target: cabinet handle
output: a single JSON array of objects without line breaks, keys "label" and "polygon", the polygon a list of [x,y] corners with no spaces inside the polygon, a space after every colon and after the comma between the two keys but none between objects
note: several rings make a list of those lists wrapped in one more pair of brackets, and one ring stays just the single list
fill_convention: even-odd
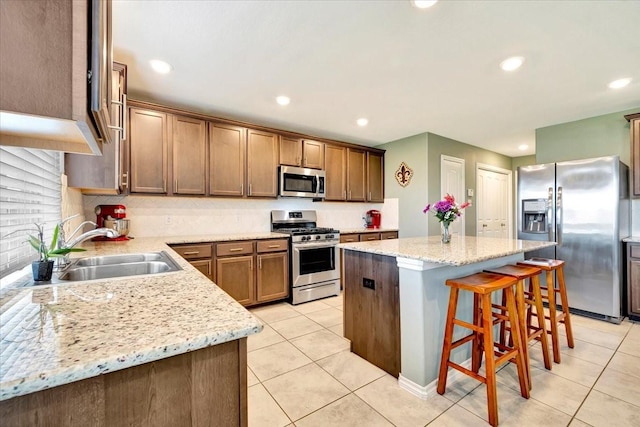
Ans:
[{"label": "cabinet handle", "polygon": [[199,254],[199,251],[186,251],[182,254],[187,255],[195,255]]},{"label": "cabinet handle", "polygon": [[253,270],[253,259],[250,259],[250,270]]},{"label": "cabinet handle", "polygon": [[251,195],[252,193],[252,184],[249,184],[249,188],[248,195]]},{"label": "cabinet handle", "polygon": [[176,178],[174,181],[174,192],[177,193],[178,191],[178,181]]},{"label": "cabinet handle", "polygon": [[243,184],[241,184],[240,193],[242,194],[244,193],[244,189]]},{"label": "cabinet handle", "polygon": [[368,200],[371,201],[372,199],[372,194],[370,190],[369,195],[369,196]]},{"label": "cabinet handle", "polygon": [[342,198],[345,199],[346,199],[346,191],[343,191],[343,195]]},{"label": "cabinet handle", "polygon": [[269,245],[268,248],[278,248],[281,246],[276,244],[274,245]]},{"label": "cabinet handle", "polygon": [[367,240],[372,241],[372,240],[376,240],[376,238],[374,237],[368,237]]},{"label": "cabinet handle", "polygon": [[124,94],[122,96],[123,102],[122,125],[122,140],[126,140],[127,138],[127,120],[128,116],[127,111],[127,96],[128,95]]},{"label": "cabinet handle", "polygon": [[230,251],[228,252],[236,252],[241,251],[244,249],[242,248],[232,248],[228,250]]},{"label": "cabinet handle", "polygon": [[166,192],[167,187],[166,183],[166,179],[163,179],[163,186],[162,188],[163,192]]},{"label": "cabinet handle", "polygon": [[351,190],[349,190],[349,194],[348,198],[351,199],[352,198],[352,194]]},{"label": "cabinet handle", "polygon": [[259,258],[258,260],[259,266],[260,271],[262,268],[262,258]]},{"label": "cabinet handle", "polygon": [[125,123],[126,107],[126,95],[123,94],[123,101],[111,100],[111,104],[119,105],[120,111],[120,126],[115,126],[109,125],[106,127],[110,129],[117,130],[120,134],[120,138],[125,141],[126,137]]},{"label": "cabinet handle", "polygon": [[123,173],[122,176],[121,183],[121,187],[126,188],[128,188],[129,178],[128,173]]}]

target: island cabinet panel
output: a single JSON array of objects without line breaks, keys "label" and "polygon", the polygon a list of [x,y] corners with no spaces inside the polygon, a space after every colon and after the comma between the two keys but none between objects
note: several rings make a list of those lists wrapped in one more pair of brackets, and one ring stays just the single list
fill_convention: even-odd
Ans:
[{"label": "island cabinet panel", "polygon": [[167,194],[168,154],[167,114],[150,110],[134,108],[130,108],[130,138],[129,142],[131,167],[131,179],[130,192],[135,193],[152,193]]},{"label": "island cabinet panel", "polygon": [[326,169],[325,200],[342,201],[346,200],[346,191],[347,187],[346,174],[347,159],[346,154],[346,148],[338,146],[327,145],[325,149]]},{"label": "island cabinet panel", "polygon": [[362,202],[366,201],[366,152],[362,150],[348,148],[347,151],[347,200],[352,201],[358,201]]},{"label": "island cabinet panel", "polygon": [[325,157],[324,148],[325,144],[321,142],[310,140],[303,140],[303,167],[308,168],[320,169],[324,169],[325,163]]},{"label": "island cabinet panel", "polygon": [[344,250],[344,336],[351,341],[351,351],[396,377],[400,374],[400,321],[399,298],[399,271],[395,257],[390,257],[368,253]]},{"label": "island cabinet panel", "polygon": [[303,144],[302,139],[293,138],[289,137],[281,136],[280,141],[279,151],[280,157],[280,165],[301,166],[302,162]]},{"label": "island cabinet panel", "polygon": [[223,124],[215,123],[209,123],[209,163],[210,173],[209,194],[216,196],[243,196],[245,192],[244,182],[245,176],[246,132],[245,128]]},{"label": "island cabinet panel", "polygon": [[24,426],[106,427],[123,426],[247,426],[247,415],[246,338],[237,340],[194,351],[40,391],[0,402],[0,418],[3,427]]},{"label": "island cabinet panel", "polygon": [[249,129],[247,139],[247,178],[248,184],[247,195],[251,197],[277,197],[278,169],[278,137],[276,134]]},{"label": "island cabinet panel", "polygon": [[172,128],[173,174],[173,194],[204,195],[206,190],[206,121],[180,116],[173,116]]}]

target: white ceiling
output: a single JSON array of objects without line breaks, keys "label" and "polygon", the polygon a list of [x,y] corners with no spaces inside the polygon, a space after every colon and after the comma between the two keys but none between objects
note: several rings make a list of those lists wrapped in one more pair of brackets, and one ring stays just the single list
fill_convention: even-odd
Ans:
[{"label": "white ceiling", "polygon": [[[157,1],[113,0],[114,59],[128,64],[130,97],[158,101],[224,117],[229,117],[289,130],[367,145],[376,145],[427,131],[511,156],[534,154],[535,128],[640,107],[640,1],[441,1],[429,10],[415,9],[408,0],[382,1]],[[504,73],[498,63],[513,54],[526,57],[523,67],[514,73]],[[157,58],[169,62],[175,68],[169,75],[158,75],[151,71],[148,60]],[[632,85],[614,92],[606,83],[621,77],[633,77]],[[284,94],[293,100],[287,108],[276,105],[274,97]],[[369,118],[369,126],[360,129],[355,122],[358,117]],[[528,151],[518,151],[518,144],[530,144]]]}]

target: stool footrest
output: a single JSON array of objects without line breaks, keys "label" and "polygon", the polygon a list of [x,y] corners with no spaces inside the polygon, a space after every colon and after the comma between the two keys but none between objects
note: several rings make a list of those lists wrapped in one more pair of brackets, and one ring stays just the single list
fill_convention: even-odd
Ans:
[{"label": "stool footrest", "polygon": [[447,364],[448,366],[466,374],[467,375],[481,382],[486,384],[486,377],[484,377],[460,365],[450,361]]},{"label": "stool footrest", "polygon": [[452,342],[451,346],[451,350],[452,349],[456,348],[474,339],[474,334],[471,334]]},{"label": "stool footrest", "polygon": [[456,325],[470,329],[477,332],[482,332],[482,327],[457,319],[453,319],[453,323]]}]

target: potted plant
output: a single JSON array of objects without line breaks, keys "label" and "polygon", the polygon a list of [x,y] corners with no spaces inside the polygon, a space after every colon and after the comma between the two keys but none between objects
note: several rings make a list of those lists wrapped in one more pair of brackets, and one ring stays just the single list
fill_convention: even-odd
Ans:
[{"label": "potted plant", "polygon": [[33,281],[47,281],[51,280],[54,264],[54,260],[49,258],[63,256],[71,252],[80,252],[85,250],[80,248],[56,248],[59,231],[59,225],[55,226],[51,243],[48,247],[44,240],[44,226],[41,224],[35,224],[37,231],[37,236],[29,235],[28,241],[31,245],[39,254],[39,260],[32,262]]}]

